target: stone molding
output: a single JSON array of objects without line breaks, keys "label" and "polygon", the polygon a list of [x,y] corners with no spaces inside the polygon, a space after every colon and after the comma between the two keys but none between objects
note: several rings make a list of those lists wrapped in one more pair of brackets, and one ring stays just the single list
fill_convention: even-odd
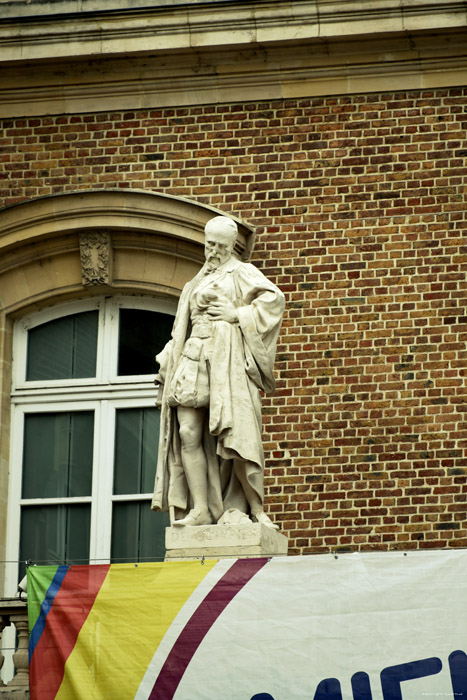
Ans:
[{"label": "stone molding", "polygon": [[25,22],[19,6],[17,16],[5,19],[0,25],[0,58],[1,62],[36,60],[132,53],[190,50],[197,47],[248,46],[278,42],[297,42],[307,39],[342,36],[371,35],[464,27],[467,21],[467,9],[464,0],[451,0],[441,3],[437,0],[345,0],[304,0],[298,2],[290,0],[272,1],[257,0],[252,2],[230,2],[213,7],[211,3],[202,3],[117,10],[112,9],[77,13],[58,12],[48,17],[40,13],[40,3],[36,5],[38,13]]},{"label": "stone molding", "polygon": [[[171,250],[170,240],[174,239],[188,245],[179,247],[179,255],[188,255],[191,259],[201,263],[203,259],[204,235],[204,226],[210,218],[226,213],[212,207],[179,197],[142,190],[115,189],[111,190],[86,190],[35,199],[0,210],[0,272],[2,268],[2,254],[29,243],[53,239],[63,235],[101,230],[126,233],[131,232],[158,236],[161,240],[160,250]],[[254,243],[253,231],[243,222],[232,217],[237,222],[239,233],[236,249],[238,255],[244,260],[249,259]],[[191,253],[188,243],[195,246]],[[164,247],[164,238],[167,243]]]},{"label": "stone molding", "polygon": [[423,89],[464,85],[467,68],[467,7],[461,0],[440,3],[436,0],[348,0],[344,3],[333,0],[306,0],[295,2],[257,0],[251,3],[233,2],[211,4],[167,5],[158,7],[45,16],[28,16],[27,22],[12,18],[0,21],[0,61],[2,65],[2,86],[0,90],[0,117],[89,112],[116,109],[140,109],[265,99],[276,99],[401,89]]},{"label": "stone molding", "polygon": [[[103,0],[27,0],[26,4],[24,0],[2,0],[2,17],[32,17],[40,13],[41,15],[72,14],[102,12],[103,6]],[[158,0],[158,6],[172,6],[192,4],[200,4],[230,2],[230,0]],[[114,12],[135,9],[135,0],[104,0],[104,4]],[[154,7],[154,0],[137,0],[137,8]]]},{"label": "stone molding", "polygon": [[186,66],[180,58],[170,68],[162,69],[155,59],[132,62],[107,61],[96,69],[70,71],[67,82],[57,78],[56,68],[45,65],[35,85],[30,84],[30,72],[5,77],[0,93],[0,116],[5,117],[76,113],[109,110],[157,108],[266,99],[289,99],[327,95],[378,92],[397,89],[430,89],[465,85],[467,72],[466,35],[455,35],[448,49],[444,47],[424,52],[404,39],[396,46],[388,46],[386,51],[368,44],[359,55],[355,55],[355,45],[327,46],[325,52],[319,55],[308,47],[296,47],[292,55],[276,50],[250,52],[235,61],[230,52],[227,63],[224,53],[211,65],[199,60]]}]

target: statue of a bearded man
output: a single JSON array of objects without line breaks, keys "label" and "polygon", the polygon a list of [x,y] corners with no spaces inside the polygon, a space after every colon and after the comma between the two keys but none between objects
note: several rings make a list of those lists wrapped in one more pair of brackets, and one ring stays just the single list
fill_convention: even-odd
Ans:
[{"label": "statue of a bearded man", "polygon": [[273,372],[276,344],[284,310],[284,297],[281,291],[251,264],[242,262],[232,255],[238,228],[232,219],[218,215],[205,226],[205,263],[201,270],[183,289],[173,327],[172,338],[157,358],[160,368],[156,381],[160,382],[161,428],[157,472],[152,509],[170,510],[172,526],[195,526],[217,523],[225,512],[240,511],[255,521],[277,528],[265,513],[263,506],[264,456],[261,438],[261,408],[260,391],[271,392],[275,386]]}]

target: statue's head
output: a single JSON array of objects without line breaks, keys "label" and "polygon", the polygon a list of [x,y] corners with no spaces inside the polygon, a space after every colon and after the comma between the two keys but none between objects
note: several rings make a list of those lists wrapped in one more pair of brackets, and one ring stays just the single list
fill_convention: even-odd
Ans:
[{"label": "statue's head", "polygon": [[205,256],[206,260],[211,267],[217,267],[229,260],[232,254],[238,233],[237,225],[233,220],[225,216],[216,216],[207,223],[205,227]]}]

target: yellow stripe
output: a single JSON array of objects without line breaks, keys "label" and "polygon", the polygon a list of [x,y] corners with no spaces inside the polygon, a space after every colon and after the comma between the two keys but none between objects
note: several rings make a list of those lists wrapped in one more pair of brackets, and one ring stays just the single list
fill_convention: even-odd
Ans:
[{"label": "yellow stripe", "polygon": [[199,561],[112,565],[78,637],[76,645],[66,663],[64,678],[56,696],[56,700],[75,700],[80,697],[89,700],[104,700],[134,697],[149,664],[163,637],[181,608],[205,576],[217,564],[216,560],[208,560],[202,566]]}]

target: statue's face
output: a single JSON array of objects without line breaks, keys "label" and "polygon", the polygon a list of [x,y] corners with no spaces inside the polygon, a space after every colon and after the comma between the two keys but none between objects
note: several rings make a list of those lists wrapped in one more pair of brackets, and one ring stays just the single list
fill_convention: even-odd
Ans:
[{"label": "statue's face", "polygon": [[234,247],[235,239],[227,233],[213,231],[206,234],[205,243],[205,257],[207,262],[213,267],[218,267],[230,259]]}]

